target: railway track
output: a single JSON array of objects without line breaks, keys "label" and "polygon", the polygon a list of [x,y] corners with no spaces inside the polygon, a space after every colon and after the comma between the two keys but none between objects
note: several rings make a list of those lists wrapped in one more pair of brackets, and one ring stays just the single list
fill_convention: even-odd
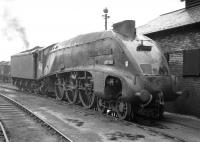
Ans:
[{"label": "railway track", "polygon": [[0,142],[9,142],[7,134],[4,126],[3,125],[3,124],[0,120]]},{"label": "railway track", "polygon": [[[0,135],[0,142],[9,142],[9,138],[12,141],[18,141],[22,142],[29,141],[33,142],[36,141],[61,142],[71,142],[73,141],[53,126],[47,122],[42,119],[24,106],[13,100],[0,93],[0,120],[3,122],[4,126],[0,123],[1,128]],[[7,131],[9,135],[6,134]]]},{"label": "railway track", "polygon": [[[143,119],[139,122],[132,121],[118,120],[116,121],[119,121],[123,123],[125,124],[123,125],[132,125],[139,128],[144,129],[142,130],[158,134],[159,135],[165,137],[169,139],[172,139],[173,141],[182,142],[187,142],[189,141],[175,135],[171,135],[171,134],[165,132],[159,131],[159,129],[154,128],[152,123],[151,125],[152,125],[151,127],[147,127],[146,123],[151,123],[150,120],[146,119],[141,118]],[[104,114],[108,117],[110,117],[110,119],[116,119],[116,118],[110,115]],[[63,101],[59,101],[61,104],[66,105],[69,103]],[[10,89],[12,88],[6,87],[5,86],[2,88]],[[145,124],[141,123],[142,120]],[[7,96],[3,96],[5,97],[8,99],[10,99],[6,97]],[[81,110],[81,106],[76,106],[79,107],[80,107]],[[48,98],[51,99],[55,99],[53,98]],[[12,90],[16,90],[18,89],[14,89]],[[40,96],[43,97],[45,96]]]},{"label": "railway track", "polygon": [[146,127],[145,125],[137,124],[135,124],[135,123],[123,120],[121,120],[125,122],[123,123],[129,123],[138,127],[147,131],[155,133],[161,135],[170,139],[172,139],[178,142],[188,142],[188,141],[176,136],[166,133],[160,131],[153,128]]}]

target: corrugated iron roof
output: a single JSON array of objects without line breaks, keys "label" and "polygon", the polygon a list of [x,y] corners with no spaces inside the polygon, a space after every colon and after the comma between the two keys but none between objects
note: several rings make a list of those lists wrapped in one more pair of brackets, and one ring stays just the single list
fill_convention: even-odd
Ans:
[{"label": "corrugated iron roof", "polygon": [[148,34],[165,30],[179,27],[191,24],[198,23],[200,22],[200,5],[197,6],[189,8],[186,9],[186,8],[175,11],[161,15],[157,18],[151,21],[145,25],[138,27],[137,30],[140,33],[144,34]]}]

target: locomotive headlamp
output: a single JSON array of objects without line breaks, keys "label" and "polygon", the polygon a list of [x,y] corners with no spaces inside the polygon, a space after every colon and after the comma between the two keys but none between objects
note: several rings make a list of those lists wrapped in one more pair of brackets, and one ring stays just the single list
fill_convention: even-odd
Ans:
[{"label": "locomotive headlamp", "polygon": [[128,67],[128,61],[125,61],[125,67]]}]

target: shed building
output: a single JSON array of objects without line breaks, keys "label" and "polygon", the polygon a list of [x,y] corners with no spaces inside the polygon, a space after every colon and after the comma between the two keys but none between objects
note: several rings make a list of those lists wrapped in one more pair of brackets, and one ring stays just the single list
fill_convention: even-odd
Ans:
[{"label": "shed building", "polygon": [[138,32],[142,33],[156,41],[160,46],[164,52],[169,64],[170,69],[172,74],[175,75],[177,80],[179,80],[179,88],[183,89],[186,93],[182,96],[181,96],[176,100],[177,101],[167,105],[167,109],[170,111],[187,114],[194,115],[200,117],[200,0],[180,0],[185,2],[185,8],[167,13],[160,16],[144,25],[137,28]]}]

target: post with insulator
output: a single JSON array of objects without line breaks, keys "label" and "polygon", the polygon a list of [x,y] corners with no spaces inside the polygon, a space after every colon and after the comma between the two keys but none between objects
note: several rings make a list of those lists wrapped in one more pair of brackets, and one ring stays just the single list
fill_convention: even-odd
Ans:
[{"label": "post with insulator", "polygon": [[105,30],[107,30],[107,21],[109,17],[110,19],[110,16],[108,16],[108,9],[106,8],[103,9],[104,15],[101,15],[104,17],[105,21]]}]

